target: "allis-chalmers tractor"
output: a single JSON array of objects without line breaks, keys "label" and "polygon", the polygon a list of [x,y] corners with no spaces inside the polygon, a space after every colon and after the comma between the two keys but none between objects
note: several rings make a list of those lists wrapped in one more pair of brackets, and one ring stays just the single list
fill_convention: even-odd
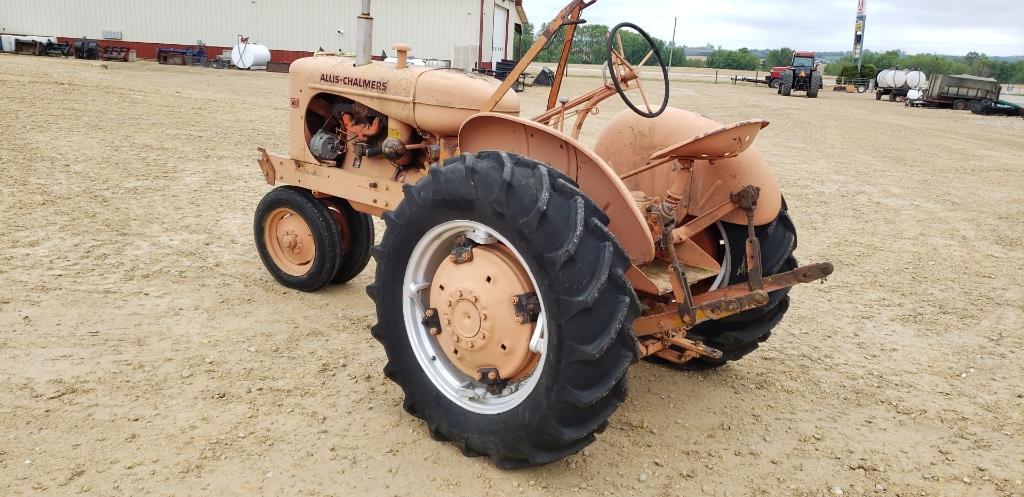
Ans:
[{"label": "allis-chalmers tractor", "polygon": [[777,89],[777,93],[788,97],[792,91],[805,91],[808,98],[816,98],[822,86],[822,76],[816,62],[816,53],[811,51],[795,51],[793,55],[792,61],[789,67],[773,67],[767,79],[770,86]]},{"label": "allis-chalmers tractor", "polygon": [[[753,120],[724,125],[689,111],[668,107],[668,72],[651,38],[636,25],[621,23],[610,31],[606,79],[594,89],[572,99],[558,99],[561,77],[582,10],[594,2],[573,0],[553,20],[503,83],[484,75],[407,64],[408,46],[398,44],[396,63],[371,61],[369,0],[363,1],[356,58],[327,56],[300,59],[290,66],[290,141],[288,154],[261,153],[259,164],[269,185],[278,185],[258,204],[254,224],[256,246],[267,269],[282,285],[307,292],[352,279],[364,269],[371,253],[376,261],[376,279],[366,290],[376,305],[377,321],[371,332],[388,355],[384,374],[404,390],[404,409],[425,421],[432,437],[453,442],[467,455],[487,455],[501,468],[549,463],[574,453],[591,443],[626,396],[627,369],[642,357],[688,369],[714,368],[745,356],[766,339],[789,307],[788,288],[827,277],[833,265],[821,263],[799,267],[793,256],[797,235],[774,175],[752,142],[768,122]],[[558,29],[567,30],[546,112],[524,119],[512,84]],[[582,126],[601,101],[618,94],[629,108],[613,118],[591,148],[577,140]],[[651,45],[643,60],[627,60],[622,47],[623,29]],[[640,87],[641,67],[654,60],[664,88],[659,97]],[[376,247],[371,216],[382,216],[387,229]]]}]

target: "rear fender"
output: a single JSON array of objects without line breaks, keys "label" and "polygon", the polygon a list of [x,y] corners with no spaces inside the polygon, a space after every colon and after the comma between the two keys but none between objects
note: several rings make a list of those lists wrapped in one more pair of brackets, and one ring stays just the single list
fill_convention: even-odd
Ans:
[{"label": "rear fender", "polygon": [[[702,134],[721,128],[723,124],[695,113],[672,107],[656,118],[648,119],[626,110],[613,117],[598,138],[594,151],[609,165],[617,176],[645,165],[652,154],[664,148]],[[755,210],[754,223],[758,225],[768,224],[776,218],[781,208],[781,192],[776,179],[767,162],[754,144],[735,157],[712,161],[694,161],[688,211],[679,210],[680,221],[687,213],[695,217],[729,200],[729,195],[748,185],[760,187],[760,196]],[[663,198],[675,172],[675,163],[670,163],[628,178],[624,182],[628,189]],[[723,217],[723,221],[738,224],[746,224],[745,212],[736,210]]]},{"label": "rear fender", "polygon": [[480,113],[464,121],[459,133],[459,147],[461,152],[475,153],[487,150],[503,151],[518,154],[545,163],[576,181],[582,191],[601,208],[610,219],[609,228],[635,265],[653,260],[655,253],[654,243],[649,227],[627,188],[612,169],[595,153],[569,136],[554,129],[526,119],[497,113]]}]

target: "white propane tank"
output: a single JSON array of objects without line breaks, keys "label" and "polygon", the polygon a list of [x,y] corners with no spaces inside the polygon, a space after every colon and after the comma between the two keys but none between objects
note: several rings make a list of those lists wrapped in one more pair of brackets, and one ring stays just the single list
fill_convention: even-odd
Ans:
[{"label": "white propane tank", "polygon": [[265,69],[267,64],[270,60],[270,51],[266,46],[248,43],[240,43],[233,47],[231,51],[231,61],[234,66],[241,69]]},{"label": "white propane tank", "polygon": [[906,98],[909,100],[920,100],[923,96],[923,91],[919,89],[910,89],[907,93]]},{"label": "white propane tank", "polygon": [[907,71],[903,70],[896,70],[893,75],[894,85],[895,88],[907,88],[906,84],[907,82],[906,77]]},{"label": "white propane tank", "polygon": [[897,71],[889,69],[880,72],[876,78],[879,88],[887,89],[896,87],[895,80],[895,74]]},{"label": "white propane tank", "polygon": [[905,78],[907,87],[917,89],[925,87],[927,84],[927,76],[922,71],[916,70],[911,70],[906,72]]},{"label": "white propane tank", "polygon": [[11,35],[0,35],[0,48],[4,52],[13,53],[15,49],[15,36]]}]

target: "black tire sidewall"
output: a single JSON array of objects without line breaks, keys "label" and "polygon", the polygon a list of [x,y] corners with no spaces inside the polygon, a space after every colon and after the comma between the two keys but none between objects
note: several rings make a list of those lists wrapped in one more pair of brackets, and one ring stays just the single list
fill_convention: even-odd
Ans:
[{"label": "black tire sidewall", "polygon": [[[374,255],[378,260],[376,281],[368,290],[377,305],[378,321],[373,334],[384,346],[389,360],[384,373],[404,389],[406,410],[427,422],[429,431],[490,456],[502,467],[547,463],[578,451],[594,440],[593,433],[625,398],[625,372],[636,357],[636,341],[632,333],[632,322],[639,313],[639,303],[623,275],[629,266],[628,258],[604,227],[596,233],[584,231],[572,256],[556,269],[551,268],[551,254],[562,248],[575,215],[565,202],[582,198],[586,223],[607,223],[607,217],[560,173],[522,157],[511,158],[519,164],[533,162],[530,167],[515,166],[511,171],[475,165],[471,172],[467,154],[431,171],[431,176],[406,189],[404,201],[395,212],[384,215],[388,227]],[[450,400],[425,373],[410,343],[404,315],[404,278],[415,247],[429,230],[444,222],[464,219],[484,224],[505,238],[522,257],[534,280],[548,320],[547,347],[544,362],[532,390],[520,403],[500,414],[482,414],[471,411]],[[612,243],[607,281],[591,303],[581,308],[571,299],[594,278],[594,246]],[[536,198],[516,196],[515,187],[527,192],[543,167],[552,186],[534,231],[524,231],[520,215],[537,209],[541,192],[536,192]],[[625,320],[612,337],[608,334],[610,313],[627,293],[630,298]],[[581,359],[579,345],[593,338],[595,328],[607,339],[597,357]],[[581,388],[596,395],[590,405],[575,405],[565,399]],[[483,190],[507,187],[503,213]],[[494,161],[498,153],[486,152],[476,155],[475,163]],[[617,274],[622,283],[612,282]]]},{"label": "black tire sidewall", "polygon": [[[276,188],[267,193],[258,205],[254,218],[254,239],[261,259],[270,274],[281,284],[289,288],[307,292],[314,291],[329,283],[336,273],[341,252],[341,243],[340,232],[326,207],[313,197],[309,191],[296,187],[287,186]],[[296,276],[285,272],[274,262],[264,240],[267,218],[271,212],[281,207],[291,209],[303,219],[311,229],[316,250],[313,261],[305,275]]]},{"label": "black tire sidewall", "polygon": [[375,239],[374,225],[371,216],[354,210],[347,200],[339,198],[332,198],[325,200],[336,207],[347,225],[349,236],[349,245],[343,245],[337,272],[330,282],[334,284],[341,284],[351,280],[362,272],[368,264],[370,256],[370,251]]}]

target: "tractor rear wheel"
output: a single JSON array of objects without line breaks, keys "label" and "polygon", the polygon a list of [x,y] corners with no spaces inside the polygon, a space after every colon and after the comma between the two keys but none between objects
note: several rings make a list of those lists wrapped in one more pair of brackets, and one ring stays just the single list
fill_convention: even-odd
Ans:
[{"label": "tractor rear wheel", "polygon": [[[721,360],[697,359],[685,363],[679,367],[688,370],[701,370],[719,367],[730,361],[736,361],[758,348],[759,344],[769,337],[773,328],[780,322],[789,305],[788,288],[769,293],[769,304],[724,319],[704,322],[689,330],[688,336],[722,351],[724,355]],[[795,227],[789,215],[785,200],[775,221],[754,230],[761,244],[762,269],[764,277],[795,269],[798,265],[793,253],[797,245],[797,237]],[[728,270],[727,277],[722,286],[747,282],[745,258],[746,226],[721,222],[728,247]]]},{"label": "tractor rear wheel", "polygon": [[785,72],[781,74],[780,90],[780,94],[784,96],[790,96],[792,90],[794,79],[792,72]]},{"label": "tractor rear wheel", "polygon": [[315,291],[326,285],[335,277],[342,254],[342,247],[340,230],[327,206],[314,197],[308,190],[292,186],[276,187],[265,195],[257,207],[254,220],[254,233],[256,246],[266,268],[279,283],[289,288],[307,292]]},{"label": "tractor rear wheel", "polygon": [[371,333],[384,347],[388,360],[383,373],[405,391],[404,409],[423,420],[433,438],[452,441],[467,455],[488,455],[497,466],[506,468],[545,464],[573,454],[592,442],[626,396],[626,371],[639,355],[631,324],[640,312],[638,299],[624,275],[631,262],[607,227],[609,219],[569,178],[530,158],[498,152],[483,152],[449,159],[443,167],[433,166],[428,177],[405,187],[405,198],[394,212],[385,214],[386,232],[372,253],[377,262],[376,281],[366,289],[376,305],[378,321]]},{"label": "tractor rear wheel", "polygon": [[818,96],[818,92],[822,85],[822,78],[820,72],[814,71],[810,78],[810,85],[807,90],[806,96],[810,98],[815,98]]}]

